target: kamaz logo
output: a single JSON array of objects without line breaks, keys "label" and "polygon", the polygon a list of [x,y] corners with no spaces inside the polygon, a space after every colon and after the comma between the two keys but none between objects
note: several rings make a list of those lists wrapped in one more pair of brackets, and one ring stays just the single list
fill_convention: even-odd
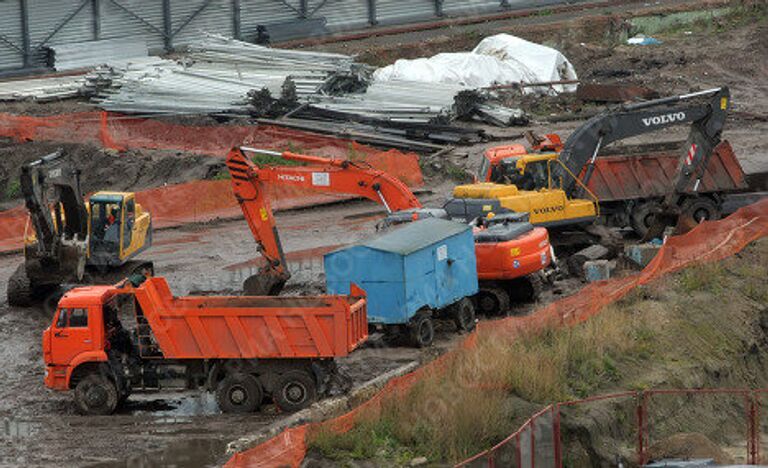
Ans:
[{"label": "kamaz logo", "polygon": [[564,211],[564,206],[559,205],[557,206],[546,207],[540,208],[534,208],[533,210],[534,214],[541,214],[554,213],[562,211]]},{"label": "kamaz logo", "polygon": [[280,180],[292,182],[304,182],[305,180],[304,176],[298,175],[279,174],[277,178]]},{"label": "kamaz logo", "polygon": [[642,120],[645,126],[658,125],[671,123],[683,121],[686,117],[686,114],[683,112],[677,112],[663,115],[644,118]]}]

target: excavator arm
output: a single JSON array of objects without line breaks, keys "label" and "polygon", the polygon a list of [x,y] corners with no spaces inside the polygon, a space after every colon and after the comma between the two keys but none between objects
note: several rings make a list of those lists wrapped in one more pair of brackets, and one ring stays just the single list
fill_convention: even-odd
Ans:
[{"label": "excavator arm", "polygon": [[[678,193],[685,189],[694,173],[704,168],[714,148],[720,140],[721,133],[725,122],[730,95],[727,86],[689,94],[658,99],[640,103],[623,105],[617,110],[609,110],[591,118],[568,138],[558,160],[563,164],[552,166],[552,179],[557,182],[561,180],[561,187],[570,198],[579,189],[573,175],[578,175],[586,165],[586,169],[582,183],[587,185],[594,170],[594,164],[600,149],[613,142],[678,125],[691,124],[691,129],[688,139],[687,151],[693,149],[693,156],[686,155],[679,168],[677,180],[673,191]],[[694,100],[708,98],[707,102],[689,103]]]},{"label": "excavator arm", "polygon": [[246,156],[241,148],[233,148],[227,156],[226,163],[231,176],[233,191],[246,219],[248,225],[258,245],[258,250],[264,258],[266,263],[257,274],[246,279],[244,286],[245,293],[251,295],[277,295],[290,277],[284,254],[275,223],[269,200],[265,193],[265,185],[259,174],[260,169]]},{"label": "excavator arm", "polygon": [[[346,160],[305,155],[289,152],[277,152],[252,148],[240,147],[231,149],[226,161],[232,180],[234,192],[263,257],[267,263],[258,274],[246,280],[244,287],[246,293],[256,295],[277,295],[290,277],[269,201],[265,193],[267,185],[274,184],[301,187],[328,193],[355,195],[366,198],[382,205],[390,212],[414,208],[421,208],[421,204],[405,184],[385,172],[375,169],[364,164]],[[307,164],[303,166],[257,166],[245,153],[264,154]]]},{"label": "excavator arm", "polygon": [[80,188],[79,172],[71,167],[68,161],[64,160],[63,153],[59,151],[25,165],[21,169],[20,187],[37,237],[37,248],[41,255],[56,256],[55,250],[60,236],[69,239],[78,238],[83,241],[88,233],[87,212]]}]

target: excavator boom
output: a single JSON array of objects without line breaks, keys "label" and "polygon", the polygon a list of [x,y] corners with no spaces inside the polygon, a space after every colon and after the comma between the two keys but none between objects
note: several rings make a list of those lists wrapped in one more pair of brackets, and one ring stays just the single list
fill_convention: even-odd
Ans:
[{"label": "excavator boom", "polygon": [[[707,159],[718,142],[725,122],[730,95],[727,86],[689,94],[658,99],[645,102],[624,105],[617,109],[610,109],[593,117],[571,134],[567,140],[559,157],[561,164],[552,167],[552,179],[557,182],[562,181],[562,188],[570,198],[579,189],[575,180],[569,173],[578,175],[586,165],[583,181],[584,185],[588,184],[594,169],[594,164],[600,149],[613,142],[674,126],[685,124],[691,124],[691,131],[688,138],[688,148],[695,144],[694,166],[699,167],[702,159]],[[699,98],[709,98],[705,103],[689,103]],[[674,189],[678,190],[681,183],[685,189],[686,181],[681,181]],[[691,176],[686,171],[684,177]]]},{"label": "excavator boom", "polygon": [[249,295],[277,295],[290,277],[268,197],[265,194],[264,180],[259,176],[260,168],[253,163],[244,153],[241,148],[233,148],[227,156],[226,163],[231,176],[233,190],[249,227],[258,245],[258,250],[264,258],[266,263],[257,274],[245,280],[244,287],[245,293]]},{"label": "excavator boom", "polygon": [[[421,207],[420,203],[406,185],[388,174],[361,163],[345,160],[306,155],[289,152],[277,152],[245,147],[231,149],[226,161],[232,180],[234,192],[266,264],[259,273],[246,280],[244,287],[246,293],[256,295],[277,295],[290,276],[266,191],[267,185],[274,184],[302,187],[323,192],[355,195],[369,199],[384,206],[389,212]],[[258,166],[245,153],[265,154],[308,164],[304,166]]]}]

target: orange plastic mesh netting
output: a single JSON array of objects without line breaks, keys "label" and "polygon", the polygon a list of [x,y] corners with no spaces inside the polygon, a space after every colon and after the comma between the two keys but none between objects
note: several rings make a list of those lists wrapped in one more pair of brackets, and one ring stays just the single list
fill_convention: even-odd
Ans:
[{"label": "orange plastic mesh netting", "polygon": [[[461,343],[459,347],[472,347],[479,336],[503,336],[511,340],[522,330],[534,330],[539,327],[571,325],[587,319],[598,313],[607,305],[621,298],[636,286],[648,283],[668,273],[678,270],[694,263],[720,260],[738,252],[751,242],[768,235],[768,198],[739,210],[727,218],[717,221],[703,223],[684,235],[669,238],[651,263],[640,273],[626,277],[592,283],[576,294],[562,299],[545,307],[526,317],[512,317],[480,323],[475,331]],[[389,398],[402,398],[411,386],[428,372],[437,372],[459,353],[454,350],[409,374],[391,380],[369,400],[344,415],[324,422],[308,424],[288,430],[273,438],[248,450],[235,454],[225,465],[230,468],[240,467],[261,468],[284,466],[298,467],[306,454],[307,436],[316,431],[328,430],[339,432],[349,431],[360,418],[377,418],[380,412],[382,401]]]},{"label": "orange plastic mesh netting", "polygon": [[[0,137],[14,138],[19,141],[33,141],[37,140],[95,144],[114,149],[139,148],[193,152],[225,157],[231,146],[244,145],[276,150],[310,151],[314,154],[365,161],[374,168],[387,172],[413,188],[423,184],[418,155],[394,150],[382,151],[349,141],[269,126],[248,127],[240,126],[185,126],[149,119],[125,118],[101,112],[86,112],[64,115],[34,117],[0,113]],[[153,227],[159,228],[240,215],[229,181],[196,181],[137,192],[137,201],[153,215]],[[307,206],[337,200],[339,196],[321,195],[309,189],[283,186],[275,186],[271,193],[274,209],[283,209]],[[21,249],[27,216],[23,207],[17,207],[0,213],[0,252]]]}]

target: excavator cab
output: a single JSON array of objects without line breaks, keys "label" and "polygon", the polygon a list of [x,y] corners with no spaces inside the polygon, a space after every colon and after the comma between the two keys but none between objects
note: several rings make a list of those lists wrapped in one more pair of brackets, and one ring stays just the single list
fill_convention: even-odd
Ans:
[{"label": "excavator cab", "polygon": [[136,203],[134,194],[129,192],[99,192],[91,196],[88,206],[89,216],[89,235],[90,239],[88,264],[95,266],[119,266],[139,252],[148,248],[151,242],[149,214],[143,211],[140,205]]}]

